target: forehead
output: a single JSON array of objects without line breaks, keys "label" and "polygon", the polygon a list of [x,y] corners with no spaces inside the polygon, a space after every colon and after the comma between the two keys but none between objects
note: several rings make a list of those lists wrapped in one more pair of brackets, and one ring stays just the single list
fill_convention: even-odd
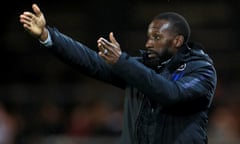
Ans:
[{"label": "forehead", "polygon": [[166,20],[153,20],[149,25],[148,29],[148,33],[153,33],[154,32],[161,33],[169,29],[170,25],[170,22]]}]

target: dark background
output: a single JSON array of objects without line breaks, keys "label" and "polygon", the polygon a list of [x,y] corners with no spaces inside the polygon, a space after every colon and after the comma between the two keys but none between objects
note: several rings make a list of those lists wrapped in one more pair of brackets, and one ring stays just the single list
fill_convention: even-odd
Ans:
[{"label": "dark background", "polygon": [[[93,50],[97,50],[96,43],[97,39],[102,36],[107,38],[109,32],[113,31],[121,46],[123,51],[127,52],[131,55],[138,55],[138,49],[144,48],[146,38],[146,34],[148,25],[154,16],[161,12],[170,11],[174,11],[183,15],[189,22],[192,30],[191,41],[196,41],[202,43],[205,47],[207,52],[214,60],[218,76],[218,84],[212,107],[210,114],[209,137],[213,144],[220,140],[224,141],[238,140],[240,136],[240,115],[238,111],[240,102],[239,92],[240,68],[239,62],[240,54],[239,44],[240,5],[240,1],[222,0],[198,0],[194,1],[188,0],[138,0],[125,0],[117,1],[105,0],[101,1],[97,0],[79,1],[77,2],[72,0],[64,1],[51,0],[47,1],[34,1],[26,0],[24,1],[7,1],[6,4],[1,4],[1,24],[0,81],[0,124],[4,124],[10,132],[6,131],[0,132],[10,136],[9,138],[12,143],[31,143],[31,139],[40,136],[46,136],[57,135],[74,137],[91,136],[108,136],[112,137],[119,136],[121,132],[121,125],[124,91],[107,84],[94,80],[83,75],[70,66],[65,64],[49,53],[47,49],[40,48],[38,41],[31,37],[23,28],[19,21],[19,15],[24,11],[32,11],[31,7],[32,3],[37,3],[44,14],[48,25],[56,27],[65,34],[87,45]],[[224,132],[220,133],[223,128]]]}]

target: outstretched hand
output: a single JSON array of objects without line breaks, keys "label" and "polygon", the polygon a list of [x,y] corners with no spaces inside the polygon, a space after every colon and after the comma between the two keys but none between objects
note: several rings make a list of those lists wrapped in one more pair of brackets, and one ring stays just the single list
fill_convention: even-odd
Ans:
[{"label": "outstretched hand", "polygon": [[32,36],[39,39],[43,41],[47,39],[47,31],[45,25],[46,27],[46,21],[44,16],[40,9],[37,5],[38,4],[33,4],[32,7],[32,9],[34,13],[28,11],[22,12],[24,13],[20,15],[20,21],[23,25],[24,29],[29,32]]},{"label": "outstretched hand", "polygon": [[112,32],[109,35],[109,37],[110,41],[107,40],[103,38],[102,37],[98,39],[97,44],[98,42],[99,53],[100,57],[102,57],[107,63],[111,64],[115,64],[118,60],[121,55],[122,52],[119,44],[116,40]]}]

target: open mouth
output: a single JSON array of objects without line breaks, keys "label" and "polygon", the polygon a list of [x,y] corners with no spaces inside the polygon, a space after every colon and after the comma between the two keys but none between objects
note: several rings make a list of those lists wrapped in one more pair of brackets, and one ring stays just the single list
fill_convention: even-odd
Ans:
[{"label": "open mouth", "polygon": [[147,50],[147,57],[150,58],[154,58],[158,57],[158,53],[152,50]]}]

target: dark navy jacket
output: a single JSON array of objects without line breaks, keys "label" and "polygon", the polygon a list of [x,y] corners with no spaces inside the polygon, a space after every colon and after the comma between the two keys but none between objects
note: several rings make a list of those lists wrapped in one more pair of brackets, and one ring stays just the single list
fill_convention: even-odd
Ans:
[{"label": "dark navy jacket", "polygon": [[97,55],[99,54],[80,43],[61,33],[55,28],[48,27],[53,43],[49,50],[60,59],[76,68],[84,74],[91,77],[108,83],[121,88],[125,89],[126,93],[124,107],[124,121],[121,139],[121,144],[207,144],[207,136],[208,110],[212,102],[216,86],[217,80],[216,72],[211,59],[202,49],[200,45],[192,44],[184,45],[170,61],[159,65],[159,69],[154,70],[145,66],[141,61],[142,57],[130,57],[127,53],[123,52],[119,60],[116,64],[112,65],[107,64],[102,58]]}]

